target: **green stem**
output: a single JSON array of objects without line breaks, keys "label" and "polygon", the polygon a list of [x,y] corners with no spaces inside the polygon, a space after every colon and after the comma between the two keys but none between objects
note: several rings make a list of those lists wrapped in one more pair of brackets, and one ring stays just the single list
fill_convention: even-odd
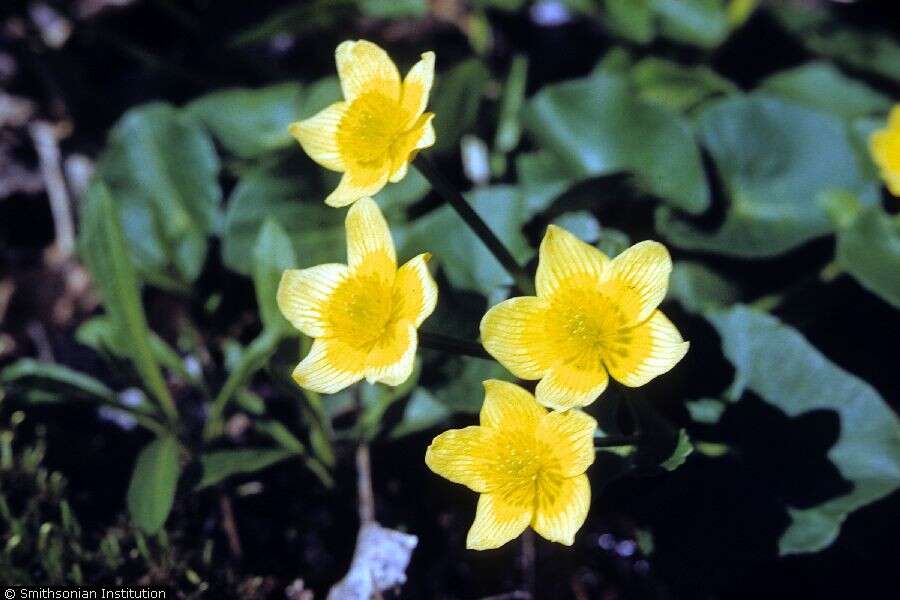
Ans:
[{"label": "green stem", "polygon": [[491,356],[479,343],[460,339],[436,333],[421,331],[418,333],[421,347],[448,352],[460,355],[486,359],[491,360]]},{"label": "green stem", "polygon": [[446,200],[479,238],[514,280],[514,284],[521,294],[534,295],[533,281],[507,248],[469,204],[457,189],[445,179],[436,166],[428,157],[421,152],[412,163],[430,183],[435,190]]},{"label": "green stem", "polygon": [[638,435],[610,435],[595,440],[594,443],[595,449],[603,448],[629,446],[637,446],[642,440],[642,436]]},{"label": "green stem", "polygon": [[262,333],[247,347],[242,355],[239,363],[231,373],[213,402],[204,431],[204,439],[208,441],[222,434],[223,428],[223,416],[228,403],[237,391],[251,378],[254,373],[262,367],[275,350],[277,345],[281,338],[280,332],[273,329],[264,329]]}]

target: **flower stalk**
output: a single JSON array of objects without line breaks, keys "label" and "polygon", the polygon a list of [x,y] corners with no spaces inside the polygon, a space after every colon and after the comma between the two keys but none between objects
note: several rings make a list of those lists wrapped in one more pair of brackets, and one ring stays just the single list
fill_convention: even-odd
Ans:
[{"label": "flower stalk", "polygon": [[494,360],[479,343],[437,333],[419,331],[419,338],[420,345],[425,348],[466,356],[490,360]]},{"label": "flower stalk", "polygon": [[421,152],[414,160],[413,164],[432,186],[454,209],[470,228],[479,238],[513,279],[515,286],[520,293],[528,295],[534,294],[534,288],[531,279],[525,270],[513,256],[508,249],[453,185],[448,182],[430,159]]}]

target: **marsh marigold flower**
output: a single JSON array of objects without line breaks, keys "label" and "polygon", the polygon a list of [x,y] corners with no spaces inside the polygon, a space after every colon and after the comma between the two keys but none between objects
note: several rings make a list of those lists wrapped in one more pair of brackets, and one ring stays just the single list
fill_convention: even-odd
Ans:
[{"label": "marsh marigold flower", "polygon": [[485,349],[518,378],[539,381],[536,390],[537,401],[548,407],[561,410],[589,404],[605,390],[610,375],[625,386],[636,387],[671,369],[687,352],[688,346],[675,327],[657,308],[665,296],[672,267],[670,256],[664,246],[652,241],[638,242],[611,261],[597,249],[558,227],[550,225],[540,247],[536,283],[537,296],[518,297],[507,300],[491,308],[481,321],[481,336]]},{"label": "marsh marigold flower", "polygon": [[328,205],[338,207],[350,204],[363,197],[375,195],[388,182],[399,182],[405,175],[409,164],[417,151],[435,144],[435,136],[431,121],[434,115],[425,111],[433,81],[435,54],[427,51],[402,81],[397,68],[385,51],[373,43],[362,41],[344,41],[336,48],[336,60],[344,101],[335,103],[309,119],[291,124],[290,131],[310,157],[325,168],[344,173],[339,185],[325,200]]},{"label": "marsh marigold flower", "polygon": [[334,393],[362,379],[397,386],[411,375],[417,344],[417,328],[434,310],[437,299],[437,287],[427,268],[428,253],[419,254],[398,269],[393,242],[385,219],[373,199],[364,198],[351,207],[346,218],[348,264],[325,264],[306,269],[284,271],[277,294],[278,306],[288,321],[314,340],[310,351],[293,372],[293,378],[302,387],[323,393]]},{"label": "marsh marigold flower", "polygon": [[496,548],[515,538],[529,526],[546,539],[568,545],[573,543],[574,536],[585,520],[591,501],[590,485],[585,472],[594,460],[593,436],[596,428],[595,420],[582,411],[550,412],[538,404],[531,394],[517,385],[497,380],[484,381],[485,399],[480,415],[480,425],[445,432],[437,436],[427,450],[425,460],[431,471],[480,493],[474,522],[467,535],[467,548],[478,550]]},{"label": "marsh marigold flower", "polygon": [[881,171],[882,177],[891,193],[895,196],[900,196],[900,104],[896,104],[891,110],[886,127],[872,134],[870,141],[870,150],[874,161]]}]

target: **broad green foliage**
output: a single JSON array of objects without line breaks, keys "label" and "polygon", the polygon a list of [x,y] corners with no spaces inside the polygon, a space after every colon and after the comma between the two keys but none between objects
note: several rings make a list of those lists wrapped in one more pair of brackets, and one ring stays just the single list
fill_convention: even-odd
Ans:
[{"label": "broad green foliage", "polygon": [[422,431],[438,425],[451,415],[451,411],[447,406],[438,400],[424,388],[419,387],[414,390],[406,406],[401,420],[391,432],[389,437],[396,438]]},{"label": "broad green foliage", "polygon": [[632,41],[642,44],[650,43],[658,34],[676,42],[708,48],[714,47],[723,42],[730,32],[730,26],[724,0],[604,0],[606,25],[612,32]]},{"label": "broad green foliage", "polygon": [[[412,255],[415,248],[428,248],[433,255],[432,262],[441,266],[451,284],[457,289],[475,291],[491,297],[500,287],[512,285],[512,279],[476,235],[469,230],[450,206],[444,206],[418,219],[411,225],[403,254]],[[525,215],[524,202],[516,188],[509,186],[497,186],[477,190],[468,195],[474,208],[517,258],[521,261],[531,256],[533,252],[520,230]]]},{"label": "broad green foliage", "polygon": [[739,297],[739,292],[736,286],[722,276],[700,263],[683,261],[675,263],[670,279],[668,291],[668,297],[679,301],[685,310],[695,314],[702,314],[708,311],[726,307],[736,302]]},{"label": "broad green foliage", "polygon": [[631,78],[638,90],[641,99],[684,112],[693,109],[711,97],[735,93],[739,90],[733,83],[723,78],[707,67],[687,67],[671,61],[653,57],[648,57],[635,64],[631,69]]},{"label": "broad green foliage", "polygon": [[127,349],[128,355],[150,393],[159,403],[164,413],[173,421],[177,419],[173,401],[153,352],[137,279],[126,244],[125,235],[111,196],[102,182],[97,181],[90,187],[83,204],[80,255],[94,275],[95,282],[102,294],[107,315],[113,324],[115,344],[117,348]]},{"label": "broad green foliage", "polygon": [[221,191],[218,182],[219,160],[211,139],[193,118],[166,104],[154,103],[141,106],[126,112],[109,134],[108,146],[98,161],[97,176],[106,183],[120,213],[129,251],[141,277],[157,285],[179,287],[196,280],[205,261],[208,236],[219,231]]},{"label": "broad green foliage", "polygon": [[127,502],[130,513],[136,525],[148,534],[154,534],[163,526],[173,505],[177,483],[181,470],[179,459],[179,443],[173,436],[163,436],[148,444],[139,454],[127,493]]},{"label": "broad green foliage", "polygon": [[264,327],[280,331],[290,331],[291,327],[277,307],[276,295],[281,275],[284,271],[295,267],[296,257],[290,238],[276,220],[267,219],[260,231],[254,250],[254,269],[253,276],[259,313]]},{"label": "broad green foliage", "polygon": [[343,219],[340,212],[326,206],[319,201],[304,201],[303,195],[312,192],[303,185],[298,177],[279,173],[271,169],[261,168],[242,177],[228,199],[222,247],[223,261],[230,269],[249,276],[253,269],[253,251],[262,225],[269,219],[277,222],[290,238],[298,257],[296,269],[329,262],[338,262],[343,259]]},{"label": "broad green foliage", "polygon": [[726,407],[725,402],[715,399],[705,398],[686,402],[686,406],[691,417],[695,422],[706,424],[714,424],[718,422]]},{"label": "broad green foliage", "polygon": [[792,249],[833,229],[819,198],[825,192],[835,189],[850,190],[871,202],[878,183],[863,172],[846,124],[835,116],[764,95],[756,95],[724,99],[705,109],[699,117],[699,134],[715,163],[729,202],[725,220],[716,231],[706,232],[664,208],[658,215],[657,228],[670,242],[682,248],[749,258],[774,256]]},{"label": "broad green foliage", "polygon": [[434,397],[451,412],[477,414],[482,407],[483,387],[483,382],[489,379],[498,379],[510,381],[515,380],[499,363],[478,358],[461,357],[447,362],[442,370],[442,374],[445,378],[445,384],[432,387],[431,392]]},{"label": "broad green foliage", "polygon": [[194,489],[199,490],[215,485],[234,475],[258,472],[277,463],[297,455],[298,453],[283,449],[255,448],[251,449],[224,450],[209,452],[200,457],[201,478]]},{"label": "broad green foliage", "polygon": [[692,213],[702,212],[709,205],[709,190],[690,124],[675,111],[636,99],[625,77],[609,74],[597,74],[591,77],[545,87],[529,101],[524,115],[526,127],[544,149],[550,151],[573,177],[572,184],[579,179],[625,171],[632,173],[642,188],[679,208]]},{"label": "broad green foliage", "polygon": [[464,61],[436,77],[436,88],[432,95],[433,99],[429,110],[435,114],[434,125],[436,136],[434,152],[446,152],[457,148],[462,135],[470,132],[477,118],[482,98],[490,78],[490,72],[480,60],[472,58]]},{"label": "broad green foliage", "polygon": [[860,82],[846,76],[833,66],[824,62],[813,62],[803,66],[774,74],[765,80],[760,87],[764,92],[849,119],[887,112],[891,106],[890,99]]},{"label": "broad green foliage", "polygon": [[870,385],[832,363],[795,330],[767,314],[739,305],[728,310],[711,314],[708,318],[722,338],[724,354],[736,369],[736,377],[728,396],[736,402],[747,389],[793,418],[813,410],[833,410],[840,418],[840,436],[827,455],[843,477],[854,485],[851,492],[807,509],[790,509],[792,523],[779,541],[781,554],[813,552],[829,546],[838,536],[841,524],[849,513],[889,494],[900,487],[900,420]]},{"label": "broad green foliage", "polygon": [[797,35],[805,46],[812,52],[831,58],[852,68],[876,74],[900,82],[900,45],[888,32],[884,32],[853,29],[845,24],[838,28],[834,28],[834,23],[823,10],[815,10],[808,7],[800,8],[786,4],[776,8],[773,13],[786,29]]},{"label": "broad green foliage", "polygon": [[886,214],[879,206],[864,207],[852,196],[836,195],[827,199],[829,211],[837,227],[836,261],[840,267],[851,275],[864,287],[900,310],[900,218]]},{"label": "broad green foliage", "polygon": [[186,111],[203,123],[229,152],[244,158],[253,158],[274,150],[290,146],[292,141],[287,129],[290,123],[300,118],[301,101],[304,89],[297,83],[283,83],[259,89],[232,89],[215,92],[202,97],[186,106]]}]

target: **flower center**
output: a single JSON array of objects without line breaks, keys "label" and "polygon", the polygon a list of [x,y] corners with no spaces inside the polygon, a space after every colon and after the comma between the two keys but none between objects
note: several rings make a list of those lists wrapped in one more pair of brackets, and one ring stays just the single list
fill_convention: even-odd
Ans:
[{"label": "flower center", "polygon": [[405,120],[400,104],[392,98],[378,91],[370,91],[360,95],[351,103],[338,128],[337,139],[341,154],[350,162],[366,164],[383,160],[402,131]]},{"label": "flower center", "polygon": [[546,335],[553,345],[558,356],[568,363],[588,367],[595,366],[606,348],[627,326],[629,321],[625,306],[614,296],[615,291],[612,285],[584,282],[588,284],[561,287],[551,298],[546,325]]},{"label": "flower center", "polygon": [[[334,290],[330,299],[328,310],[324,316],[330,333],[353,347],[366,351],[370,350],[384,335],[394,320],[393,281],[390,276],[392,268],[387,257],[372,255],[357,271]],[[387,262],[383,265],[370,264]]]},{"label": "flower center", "polygon": [[502,430],[498,432],[497,449],[492,461],[495,480],[500,483],[495,492],[501,495],[507,503],[525,508],[532,508],[536,498],[543,494],[546,482],[559,479],[559,466],[550,447],[536,439],[534,433],[520,430]]}]

